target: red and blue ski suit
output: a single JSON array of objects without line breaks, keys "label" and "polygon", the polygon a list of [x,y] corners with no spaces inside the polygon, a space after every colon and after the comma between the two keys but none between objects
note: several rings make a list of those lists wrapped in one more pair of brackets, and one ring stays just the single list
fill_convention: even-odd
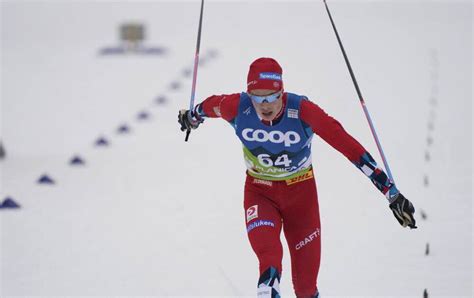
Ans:
[{"label": "red and blue ski suit", "polygon": [[259,260],[260,275],[272,266],[281,274],[283,250],[280,238],[282,228],[288,244],[291,257],[292,277],[295,292],[298,297],[313,297],[317,291],[317,278],[320,264],[321,242],[321,228],[317,193],[311,161],[311,142],[313,134],[317,135],[345,156],[365,174],[369,177],[376,187],[389,199],[399,192],[363,146],[347,133],[339,122],[327,114],[318,106],[305,97],[290,93],[284,93],[282,109],[273,122],[267,123],[259,119],[249,97],[246,93],[225,95],[213,95],[195,107],[195,112],[204,117],[221,117],[232,125],[243,144],[244,156],[248,170],[245,187],[244,200],[245,222],[250,243]]}]

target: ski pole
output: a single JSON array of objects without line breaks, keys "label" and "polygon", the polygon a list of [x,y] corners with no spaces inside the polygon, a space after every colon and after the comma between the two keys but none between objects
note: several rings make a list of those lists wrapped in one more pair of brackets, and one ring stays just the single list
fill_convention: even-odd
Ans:
[{"label": "ski pole", "polygon": [[[196,85],[197,75],[199,60],[199,55],[201,36],[202,20],[203,16],[204,0],[201,0],[201,4],[200,15],[198,31],[197,41],[196,48],[194,63],[193,75],[192,86],[190,101],[189,110],[192,111],[194,107],[195,91]],[[189,128],[186,132],[185,142],[186,141],[187,142],[191,131]]]},{"label": "ski pole", "polygon": [[383,150],[376,132],[371,118],[367,108],[358,84],[354,74],[350,63],[344,48],[340,37],[337,30],[331,14],[328,6],[325,0],[323,0],[330,20],[336,36],[347,66],[350,73],[351,77],[359,98],[359,100],[364,111],[366,117],[368,121],[371,131],[376,143],[377,147],[382,159],[389,178],[394,184],[394,180],[389,166]]}]

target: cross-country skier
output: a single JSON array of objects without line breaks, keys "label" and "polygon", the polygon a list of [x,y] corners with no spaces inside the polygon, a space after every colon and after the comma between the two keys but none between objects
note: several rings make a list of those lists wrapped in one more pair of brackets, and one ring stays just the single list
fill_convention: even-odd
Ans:
[{"label": "cross-country skier", "polygon": [[290,249],[293,284],[296,296],[300,298],[319,297],[317,279],[320,263],[321,229],[317,195],[311,159],[311,141],[314,132],[320,137],[345,156],[368,177],[379,190],[386,196],[390,207],[399,223],[404,227],[416,228],[414,214],[415,210],[411,202],[405,198],[361,144],[345,131],[341,124],[304,96],[284,92],[282,77],[282,68],[273,58],[259,58],[250,65],[247,80],[247,92],[210,96],[192,110],[179,110],[179,122],[183,131],[197,128],[207,118],[223,118],[233,126],[237,135],[243,144],[244,157],[247,168],[244,196],[245,219],[249,241],[259,261],[260,276],[257,287],[258,298],[280,297],[279,285],[282,268],[282,245],[280,241],[280,234],[282,227]]}]

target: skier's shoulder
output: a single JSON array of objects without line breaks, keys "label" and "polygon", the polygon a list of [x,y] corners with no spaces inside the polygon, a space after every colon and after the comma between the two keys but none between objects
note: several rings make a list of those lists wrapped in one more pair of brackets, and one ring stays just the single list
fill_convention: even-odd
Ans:
[{"label": "skier's shoulder", "polygon": [[240,97],[240,93],[235,93],[231,94],[222,94],[212,95],[206,98],[202,103],[202,109],[205,116],[210,117],[219,117],[223,118],[228,121],[234,118],[237,113],[238,106]]},{"label": "skier's shoulder", "polygon": [[292,92],[284,92],[285,96],[288,98],[290,98],[296,100],[306,100],[309,98],[305,95],[303,95]]},{"label": "skier's shoulder", "polygon": [[287,101],[295,103],[299,105],[301,111],[302,110],[307,110],[322,109],[315,102],[311,100],[308,96],[291,92],[285,92],[285,97]]},{"label": "skier's shoulder", "polygon": [[307,111],[323,111],[323,110],[316,101],[313,100],[306,96],[302,95],[301,96],[301,103],[300,105],[302,110]]},{"label": "skier's shoulder", "polygon": [[313,100],[312,100],[306,96],[302,95],[297,95],[301,97],[300,98],[299,108],[301,120],[311,126],[316,122],[328,116],[326,112]]},{"label": "skier's shoulder", "polygon": [[307,103],[312,101],[308,98],[308,96],[291,92],[286,92],[284,93],[286,100],[291,102],[296,103],[300,106],[301,105],[307,106],[308,105]]},{"label": "skier's shoulder", "polygon": [[229,94],[214,95],[215,99],[215,104],[214,109],[217,114],[225,120],[230,121],[236,117],[238,113],[238,111],[241,95],[240,93],[232,93]]}]

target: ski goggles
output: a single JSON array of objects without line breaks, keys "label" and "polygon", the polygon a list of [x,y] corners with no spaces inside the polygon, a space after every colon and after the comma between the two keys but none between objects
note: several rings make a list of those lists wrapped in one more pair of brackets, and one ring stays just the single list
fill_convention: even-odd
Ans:
[{"label": "ski goggles", "polygon": [[255,102],[259,104],[264,103],[264,102],[271,103],[277,100],[278,100],[282,93],[282,91],[280,91],[269,95],[263,96],[259,96],[251,94],[249,94],[250,98]]}]

